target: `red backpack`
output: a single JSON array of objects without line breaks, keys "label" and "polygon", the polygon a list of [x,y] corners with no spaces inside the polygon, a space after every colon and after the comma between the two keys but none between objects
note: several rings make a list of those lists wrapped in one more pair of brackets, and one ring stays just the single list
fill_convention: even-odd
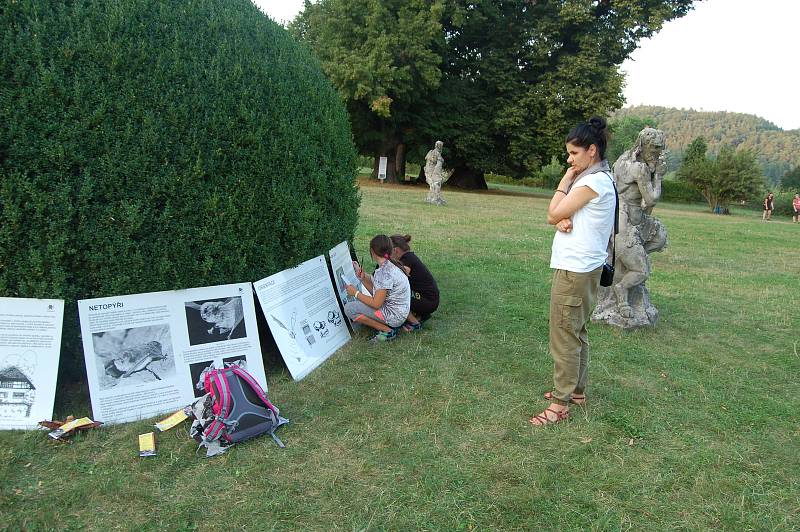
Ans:
[{"label": "red backpack", "polygon": [[264,391],[255,379],[238,364],[233,363],[220,370],[210,366],[201,373],[197,387],[207,393],[189,406],[189,414],[195,419],[190,430],[190,435],[207,449],[207,457],[224,453],[232,444],[268,433],[282,449],[284,445],[275,434],[275,430],[281,425],[288,423],[288,419],[281,417],[278,409],[268,399]]}]

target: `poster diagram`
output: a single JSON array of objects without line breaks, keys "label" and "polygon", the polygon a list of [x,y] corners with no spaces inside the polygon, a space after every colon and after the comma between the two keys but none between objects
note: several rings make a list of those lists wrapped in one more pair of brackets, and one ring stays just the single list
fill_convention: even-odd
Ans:
[{"label": "poster diagram", "polygon": [[0,298],[0,429],[35,429],[39,421],[52,418],[61,341],[64,305],[63,300],[14,298]]},{"label": "poster diagram", "polygon": [[256,292],[270,328],[283,358],[294,380],[301,380],[328,358],[338,349],[350,340],[350,334],[343,320],[324,257],[319,256],[301,264],[295,268],[283,271],[254,283]]},{"label": "poster diagram", "polygon": [[266,390],[266,381],[257,329],[252,288],[249,283],[236,284],[84,300],[78,302],[86,366],[94,418],[109,423],[132,421],[176,410],[187,405],[196,397],[203,395],[201,377],[204,369],[235,363],[243,365]]},{"label": "poster diagram", "polygon": [[329,254],[336,287],[337,294],[343,307],[345,303],[354,299],[353,297],[347,295],[345,288],[346,284],[350,284],[360,289],[362,293],[370,295],[368,291],[357,278],[352,262],[348,241],[344,241],[339,244],[330,250]]}]

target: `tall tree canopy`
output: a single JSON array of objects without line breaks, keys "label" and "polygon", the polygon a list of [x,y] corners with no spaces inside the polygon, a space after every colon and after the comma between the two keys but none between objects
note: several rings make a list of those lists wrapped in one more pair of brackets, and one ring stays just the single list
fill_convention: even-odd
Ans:
[{"label": "tall tree canopy", "polygon": [[441,58],[434,44],[443,37],[441,27],[442,3],[423,0],[323,0],[313,4],[306,0],[304,9],[289,27],[298,39],[307,43],[322,62],[324,69],[348,107],[357,146],[363,155],[389,156],[387,179],[394,180],[396,175],[404,176],[406,138],[413,130],[415,123],[412,111],[423,105],[429,94],[439,86]]},{"label": "tall tree canopy", "polygon": [[[514,176],[530,174],[563,150],[563,137],[571,126],[593,114],[605,115],[622,105],[623,77],[618,68],[642,39],[653,35],[666,21],[686,14],[693,0],[443,0],[433,1],[321,0],[315,4],[308,3],[292,27],[296,35],[310,45],[348,103],[358,145],[364,154],[393,156],[392,149],[401,143],[411,145],[411,153],[420,158],[436,139],[444,140],[446,163],[456,171],[450,181],[464,186],[484,185],[483,173],[489,170]],[[380,90],[358,100],[354,87],[381,87],[391,106],[370,105],[370,98],[380,98]],[[400,82],[392,72],[407,66],[411,74]],[[387,51],[376,61],[377,50]]]}]

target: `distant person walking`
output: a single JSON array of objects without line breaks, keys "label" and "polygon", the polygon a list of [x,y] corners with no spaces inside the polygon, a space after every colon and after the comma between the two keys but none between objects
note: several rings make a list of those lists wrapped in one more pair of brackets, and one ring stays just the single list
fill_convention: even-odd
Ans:
[{"label": "distant person walking", "polygon": [[774,209],[774,194],[771,192],[769,192],[763,203],[763,208],[762,221],[771,221],[772,213]]},{"label": "distant person walking", "polygon": [[794,223],[800,222],[800,193],[795,193],[792,203],[793,213],[793,219]]},{"label": "distant person walking", "polygon": [[554,386],[545,396],[552,404],[528,421],[535,426],[547,425],[569,419],[569,404],[583,404],[586,400],[585,392],[588,378],[589,350],[587,324],[596,304],[602,267],[607,257],[607,249],[613,229],[616,198],[613,177],[605,155],[608,138],[605,118],[592,117],[588,123],[579,123],[566,138],[569,168],[564,175],[549,204],[546,221],[557,228],[553,241],[550,267],[554,269],[551,291],[549,325],[549,349],[554,362]]}]

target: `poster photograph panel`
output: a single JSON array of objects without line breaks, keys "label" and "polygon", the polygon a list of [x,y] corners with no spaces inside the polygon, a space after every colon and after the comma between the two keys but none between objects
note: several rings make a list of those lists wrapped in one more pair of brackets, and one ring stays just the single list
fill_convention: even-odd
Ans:
[{"label": "poster photograph panel", "polygon": [[50,299],[12,298],[0,297],[0,429],[36,429],[40,420],[52,420],[59,361],[64,310],[64,300]]},{"label": "poster photograph panel", "polygon": [[298,381],[306,376],[350,340],[350,334],[341,314],[324,256],[320,255],[301,264],[295,268],[285,270],[254,283],[256,292],[268,324],[281,354],[293,378]]},{"label": "poster photograph panel", "polygon": [[242,338],[246,336],[243,308],[241,298],[237,296],[229,298],[203,301],[186,302],[185,306],[190,345],[195,345],[213,342]]},{"label": "poster photograph panel", "polygon": [[177,410],[202,395],[202,371],[212,366],[220,369],[226,363],[238,362],[246,368],[265,390],[266,381],[256,323],[254,298],[250,282],[226,285],[102,298],[78,301],[86,367],[94,418],[107,423],[132,421]]}]

